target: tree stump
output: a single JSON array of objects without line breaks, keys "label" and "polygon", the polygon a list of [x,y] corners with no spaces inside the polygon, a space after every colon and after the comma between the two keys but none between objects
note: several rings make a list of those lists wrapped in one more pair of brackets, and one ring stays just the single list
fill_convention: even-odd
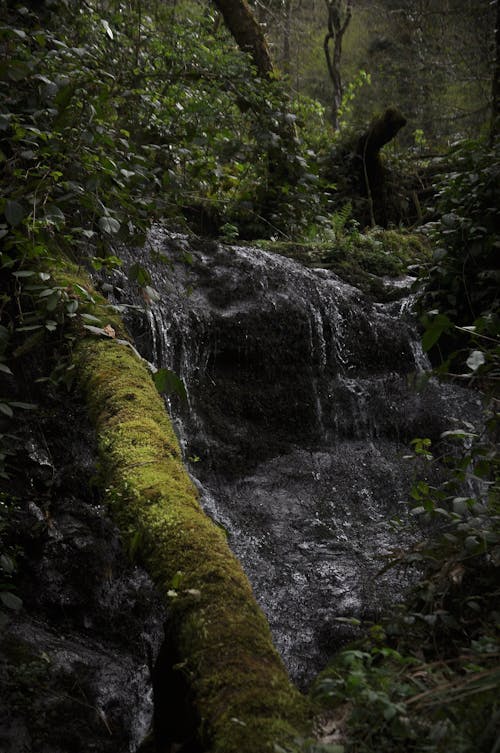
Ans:
[{"label": "tree stump", "polygon": [[384,167],[380,154],[381,149],[392,140],[407,122],[406,118],[395,108],[388,108],[381,116],[373,120],[367,131],[358,138],[355,149],[355,159],[360,175],[360,184],[362,188],[362,192],[368,201],[371,225],[387,226],[387,213],[386,209],[387,201],[386,178],[387,171]]}]

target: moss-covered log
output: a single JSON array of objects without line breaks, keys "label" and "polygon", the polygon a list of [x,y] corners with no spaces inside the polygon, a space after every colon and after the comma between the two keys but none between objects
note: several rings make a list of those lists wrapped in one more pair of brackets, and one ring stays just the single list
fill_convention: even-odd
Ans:
[{"label": "moss-covered log", "polygon": [[81,386],[97,431],[103,476],[113,516],[121,530],[126,544],[135,550],[168,601],[177,667],[187,679],[202,732],[203,745],[215,753],[262,753],[302,732],[307,724],[306,701],[291,683],[273,645],[267,621],[256,603],[249,583],[239,563],[228,547],[225,533],[206,516],[199,505],[196,491],[182,463],[180,449],[170,421],[146,365],[124,344],[113,339],[88,336],[79,340],[74,356]]}]

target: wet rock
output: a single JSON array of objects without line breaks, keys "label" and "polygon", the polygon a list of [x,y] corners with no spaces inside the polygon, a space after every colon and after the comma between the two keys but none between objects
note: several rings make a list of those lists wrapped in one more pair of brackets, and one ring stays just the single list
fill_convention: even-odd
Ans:
[{"label": "wet rock", "polygon": [[19,436],[23,451],[17,457],[17,465],[0,493],[3,502],[0,535],[1,551],[8,552],[17,567],[10,588],[23,600],[20,611],[3,610],[4,625],[0,641],[0,684],[2,704],[0,723],[0,749],[9,753],[86,753],[93,751],[116,753],[134,753],[148,733],[153,719],[152,670],[163,636],[164,613],[148,575],[130,561],[91,481],[97,471],[95,443],[84,412],[74,399],[56,399],[40,396],[39,411],[20,427]]},{"label": "wet rock", "polygon": [[[417,337],[409,299],[377,305],[328,270],[310,270],[293,261],[258,249],[192,241],[155,229],[149,249],[124,252],[124,259],[148,267],[157,298],[141,312],[132,310],[127,319],[145,358],[175,371],[187,385],[187,402],[171,395],[167,400],[207,511],[228,533],[230,544],[243,563],[271,625],[276,642],[295,680],[304,685],[333,651],[354,634],[337,617],[375,619],[385,603],[403,594],[407,582],[399,576],[376,577],[390,548],[404,545],[412,529],[402,534],[400,523],[408,518],[408,496],[417,469],[404,459],[411,439],[419,435],[439,441],[441,432],[480,415],[478,400],[470,392],[423,377],[428,364]],[[141,304],[140,292],[131,284],[125,297],[130,303]],[[423,467],[417,471],[425,478],[428,471]]]}]

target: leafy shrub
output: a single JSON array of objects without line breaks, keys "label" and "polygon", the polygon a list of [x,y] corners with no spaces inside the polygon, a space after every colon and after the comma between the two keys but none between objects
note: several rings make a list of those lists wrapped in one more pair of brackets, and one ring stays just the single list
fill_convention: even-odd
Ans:
[{"label": "leafy shrub", "polygon": [[335,663],[316,684],[314,694],[319,703],[327,707],[337,709],[347,705],[350,711],[343,747],[346,753],[370,753],[381,748],[389,753],[450,753],[490,752],[494,746],[499,714],[495,693],[500,674],[495,664],[496,646],[482,642],[461,656],[463,674],[447,662],[426,663],[413,656],[405,656],[390,647],[373,647],[367,650],[353,649],[342,652]]},{"label": "leafy shrub", "polygon": [[[120,264],[114,249],[118,242],[144,243],[150,223],[160,217],[184,222],[184,218],[205,217],[228,236],[283,233],[306,222],[316,203],[310,192],[313,176],[307,173],[306,146],[294,131],[296,118],[277,82],[259,81],[247,57],[237,50],[227,33],[204,8],[182,3],[174,8],[154,2],[79,3],[67,0],[17,5],[3,0],[0,4],[0,160],[2,164],[0,209],[1,279],[0,377],[12,389],[16,358],[36,344],[51,344],[57,367],[67,347],[63,324],[80,313],[86,292],[74,293],[55,283],[49,270],[62,253],[98,268]],[[5,396],[0,398],[0,413],[7,418],[27,406]],[[9,433],[3,433],[0,473],[11,441]],[[304,113],[311,110],[311,104],[303,104]]]},{"label": "leafy shrub", "polygon": [[425,329],[424,348],[430,350],[436,361],[446,361],[453,352],[468,346],[471,333],[479,339],[479,350],[484,337],[497,338],[500,334],[500,160],[500,142],[492,146],[474,140],[458,143],[451,155],[450,172],[442,176],[436,195],[437,200],[436,209],[441,219],[431,227],[431,236],[435,246],[432,263],[427,267],[423,280],[419,306],[422,323]]}]

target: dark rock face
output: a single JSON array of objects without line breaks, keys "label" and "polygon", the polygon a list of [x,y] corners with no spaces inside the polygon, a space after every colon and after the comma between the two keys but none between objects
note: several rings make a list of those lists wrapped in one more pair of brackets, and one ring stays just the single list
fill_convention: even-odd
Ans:
[{"label": "dark rock face", "polygon": [[[207,512],[228,532],[230,543],[244,565],[292,675],[300,683],[306,683],[332,652],[351,635],[337,617],[375,618],[383,604],[401,595],[406,584],[400,576],[375,577],[388,550],[404,541],[392,519],[407,519],[407,499],[415,472],[425,479],[428,471],[404,460],[410,439],[421,435],[438,441],[441,432],[478,413],[478,406],[470,393],[431,381],[417,391],[415,378],[426,366],[406,301],[375,305],[327,270],[309,270],[288,259],[255,249],[194,242],[156,230],[151,237],[150,250],[130,253],[129,260],[146,266],[152,275],[153,301],[142,313],[129,309],[128,320],[139,348],[147,359],[175,371],[184,381],[189,396],[185,404],[174,396],[167,400],[193,475],[197,479]],[[115,277],[115,297],[122,302],[140,304],[141,298],[122,272]]]},{"label": "dark rock face", "polygon": [[41,396],[40,410],[21,427],[20,438],[24,448],[16,457],[17,465],[1,493],[2,511],[0,537],[3,550],[16,561],[15,592],[24,602],[19,612],[3,609],[3,626],[0,642],[0,682],[2,705],[0,724],[0,749],[6,753],[86,753],[93,750],[126,753],[136,751],[152,724],[153,708],[151,672],[162,638],[164,615],[149,577],[138,567],[133,566],[122,548],[116,527],[110,522],[91,481],[97,471],[93,436],[83,410],[70,399],[66,402]]}]

